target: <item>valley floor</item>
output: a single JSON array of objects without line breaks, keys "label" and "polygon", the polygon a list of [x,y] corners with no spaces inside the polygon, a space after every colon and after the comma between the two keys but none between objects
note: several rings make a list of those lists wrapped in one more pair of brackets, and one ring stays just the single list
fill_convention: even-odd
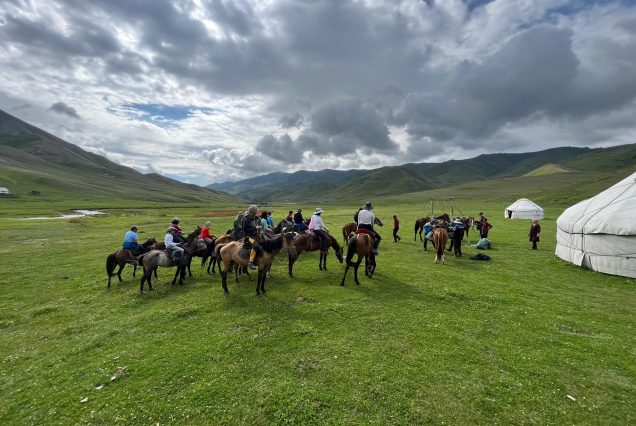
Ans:
[{"label": "valley floor", "polygon": [[[256,297],[255,284],[243,276],[238,284],[230,282],[230,297],[223,296],[218,275],[209,276],[197,264],[184,286],[170,286],[173,270],[162,270],[156,292],[139,295],[139,275],[133,280],[130,266],[124,272],[125,281],[106,289],[105,257],[118,247],[128,226],[138,224],[143,239],[162,236],[173,215],[178,214],[186,232],[210,218],[215,233],[229,229],[232,217],[219,215],[226,207],[178,209],[111,209],[105,217],[50,221],[21,221],[4,218],[0,224],[2,270],[0,316],[0,424],[206,424],[470,424],[634,424],[636,420],[636,281],[595,273],[566,264],[554,256],[557,208],[547,208],[538,251],[530,251],[527,222],[503,220],[504,204],[462,204],[463,213],[475,216],[483,209],[493,224],[491,262],[476,262],[468,258],[478,251],[465,242],[463,258],[447,257],[446,265],[433,265],[433,251],[423,252],[421,243],[413,241],[413,221],[424,214],[425,201],[406,200],[388,206],[378,203],[377,214],[385,222],[376,275],[355,287],[352,275],[344,288],[339,285],[344,268],[331,253],[328,272],[317,271],[318,253],[303,254],[295,268],[295,279],[288,278],[285,257],[280,254],[264,297]],[[353,209],[322,206],[333,234],[341,241],[340,227],[351,219]],[[402,242],[391,242],[391,215],[400,216]],[[292,206],[271,207],[279,220]]]}]

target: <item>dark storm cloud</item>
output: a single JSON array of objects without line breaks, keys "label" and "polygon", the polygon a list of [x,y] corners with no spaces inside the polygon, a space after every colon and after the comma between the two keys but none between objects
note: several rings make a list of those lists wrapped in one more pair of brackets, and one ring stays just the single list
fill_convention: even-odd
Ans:
[{"label": "dark storm cloud", "polygon": [[48,108],[52,111],[56,113],[66,115],[73,118],[78,119],[80,119],[80,117],[76,110],[72,107],[69,106],[63,102],[55,102]]},{"label": "dark storm cloud", "polygon": [[[248,106],[231,106],[250,113],[238,113],[222,124],[226,146],[241,145],[227,156],[211,149],[214,164],[222,168],[221,158],[238,167],[278,170],[298,164],[311,165],[316,158],[381,156],[383,161],[395,164],[411,153],[421,160],[432,151],[440,154],[481,149],[488,151],[507,150],[519,143],[510,130],[521,127],[544,137],[546,128],[573,130],[597,126],[594,137],[612,140],[627,132],[614,121],[630,116],[636,97],[636,8],[630,2],[518,1],[400,1],[300,0],[259,2],[255,0],[151,0],[92,2],[80,0],[52,0],[48,2],[3,2],[0,8],[0,56],[4,73],[15,73],[11,88],[27,100],[29,90],[16,87],[37,82],[44,88],[54,87],[42,108],[78,87],[87,96],[118,93],[123,102],[151,104],[176,103],[181,93],[201,95],[200,105],[211,99],[227,105],[243,98]],[[86,119],[90,110],[79,102],[75,105]],[[559,144],[559,139],[544,143]]]},{"label": "dark storm cloud", "polygon": [[304,119],[300,113],[297,112],[291,115],[285,115],[279,119],[279,125],[283,128],[287,128],[299,127],[303,123]]}]

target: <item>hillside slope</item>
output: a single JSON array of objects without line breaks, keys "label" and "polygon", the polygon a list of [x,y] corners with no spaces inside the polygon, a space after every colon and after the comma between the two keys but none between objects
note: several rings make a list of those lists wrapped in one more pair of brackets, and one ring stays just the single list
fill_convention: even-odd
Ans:
[{"label": "hillside slope", "polygon": [[141,200],[176,203],[210,201],[223,201],[234,200],[232,196],[220,191],[182,183],[163,176],[150,174],[146,175],[131,168],[119,165],[102,156],[85,151],[78,147],[25,122],[3,111],[0,111],[0,186],[6,186],[18,197],[35,197],[31,194],[33,190],[39,193],[38,199],[53,201],[64,199],[93,200],[97,198]]},{"label": "hillside slope", "polygon": [[549,175],[553,178],[536,181],[547,183],[546,187],[536,189],[551,189],[550,180],[569,172],[575,174],[562,182],[580,182],[587,179],[604,178],[607,173],[636,169],[636,143],[617,147],[596,149],[568,147],[560,147],[537,152],[513,154],[486,154],[470,159],[449,161],[441,163],[411,163],[395,167],[387,167],[371,170],[353,170],[345,171],[325,170],[314,172],[304,171],[288,174],[279,172],[242,181],[209,185],[210,188],[221,189],[248,199],[263,202],[279,201],[288,202],[311,201],[322,203],[343,201],[381,196],[405,194],[423,191],[466,186],[479,187],[480,182],[493,181],[505,185],[509,184],[505,179],[525,176]]}]

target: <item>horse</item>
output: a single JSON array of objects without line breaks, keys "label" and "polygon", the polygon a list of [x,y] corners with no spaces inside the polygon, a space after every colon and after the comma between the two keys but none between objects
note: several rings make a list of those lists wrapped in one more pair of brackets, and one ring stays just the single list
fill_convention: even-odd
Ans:
[{"label": "horse", "polygon": [[[132,250],[126,249],[121,249],[116,252],[109,254],[107,258],[106,267],[108,278],[108,288],[111,288],[111,278],[116,275],[121,283],[122,280],[121,274],[126,264],[128,263],[134,266],[133,277],[135,277],[138,261],[138,257],[133,254]],[[150,247],[156,243],[156,238],[151,238],[141,245],[140,255],[148,251]],[[118,272],[114,275],[114,270],[116,266],[120,266]]]},{"label": "horse", "polygon": [[190,235],[183,246],[184,252],[179,264],[175,264],[170,256],[163,250],[152,250],[139,257],[139,263],[143,265],[144,270],[144,274],[141,280],[140,287],[140,292],[143,293],[144,284],[147,280],[149,291],[153,290],[151,279],[154,271],[156,277],[156,270],[159,266],[166,267],[171,267],[178,266],[172,282],[174,286],[179,275],[179,284],[182,286],[186,268],[191,259],[193,253],[197,250],[201,250],[205,249],[205,244],[202,240]]},{"label": "horse", "polygon": [[[292,232],[278,235],[272,239],[263,241],[259,243],[261,254],[257,256],[254,262],[258,268],[258,274],[256,290],[257,295],[265,294],[265,280],[275,257],[282,248],[293,253],[295,249],[291,242],[293,236]],[[229,242],[220,249],[220,256],[223,263],[223,269],[221,272],[224,294],[229,295],[229,291],[227,285],[227,275],[232,269],[234,265],[247,266],[250,260],[241,256],[240,252],[243,246],[240,242]]]},{"label": "horse", "polygon": [[[346,268],[341,282],[341,286],[345,286],[345,279],[350,266],[354,266],[354,275],[356,285],[359,285],[358,274],[358,270],[363,258],[365,261],[365,275],[370,278],[372,278],[376,267],[375,256],[372,252],[374,244],[374,238],[364,230],[359,230],[357,234],[348,240],[348,249],[346,259]],[[352,258],[355,253],[358,257],[356,263],[352,263]]]},{"label": "horse", "polygon": [[429,217],[420,217],[422,218],[418,218],[415,222],[414,229],[414,241],[418,240],[417,239],[418,234],[419,232],[420,241],[423,241],[422,235],[423,229],[425,224],[429,222],[432,219]]},{"label": "horse", "polygon": [[[344,225],[342,229],[343,236],[345,244],[347,244],[349,236],[357,230],[357,224],[353,222]],[[382,227],[383,225],[382,221],[379,218],[375,217],[374,220],[374,225],[378,225],[378,226]]]},{"label": "horse", "polygon": [[292,229],[294,226],[294,222],[292,221],[287,221],[286,219],[282,219],[272,230],[275,234],[280,234]]},{"label": "horse", "polygon": [[433,240],[436,254],[435,258],[434,263],[438,263],[440,260],[443,265],[445,263],[444,258],[445,251],[446,245],[448,238],[448,234],[447,225],[445,221],[438,221],[433,231]]},{"label": "horse", "polygon": [[[320,249],[320,243],[314,240],[311,234],[297,234],[292,241],[295,248],[295,254],[293,257],[291,251],[288,257],[289,263],[289,276],[293,277],[293,265],[303,251],[314,251]],[[336,238],[325,232],[329,239],[327,243],[327,252],[324,253],[320,252],[319,269],[322,270],[327,271],[326,261],[327,259],[327,254],[329,247],[333,247],[337,258],[341,264],[343,261],[343,249],[337,242]]]}]

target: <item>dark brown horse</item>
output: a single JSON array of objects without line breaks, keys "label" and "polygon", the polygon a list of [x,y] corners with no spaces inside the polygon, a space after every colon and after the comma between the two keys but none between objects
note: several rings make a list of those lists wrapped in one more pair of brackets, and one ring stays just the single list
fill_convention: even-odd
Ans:
[{"label": "dark brown horse", "polygon": [[443,215],[437,216],[428,216],[419,218],[415,221],[414,230],[414,241],[416,241],[419,233],[420,241],[423,241],[422,234],[424,225],[429,222],[436,219],[442,219],[446,221],[446,222],[450,222],[450,216],[446,213],[441,214]]},{"label": "dark brown horse", "polygon": [[[290,252],[288,257],[289,263],[289,276],[293,277],[293,265],[303,251],[313,251],[320,250],[320,243],[312,238],[312,234],[297,234],[292,241],[295,248],[295,254],[291,255],[294,252]],[[341,264],[343,261],[343,248],[338,243],[334,237],[325,232],[325,233],[329,238],[327,245],[327,252],[331,246],[333,248],[337,258]],[[319,269],[326,271],[327,267],[326,262],[328,254],[320,252]]]},{"label": "dark brown horse", "polygon": [[[344,225],[342,229],[343,236],[345,244],[347,244],[349,236],[353,233],[355,233],[357,229],[357,224],[353,222]],[[375,217],[374,221],[374,225],[378,225],[378,226],[382,227],[383,225],[382,221],[379,218]]]},{"label": "dark brown horse", "polygon": [[[372,252],[374,240],[368,233],[359,233],[352,237],[348,242],[348,249],[346,259],[346,266],[341,285],[344,286],[347,273],[350,266],[354,266],[354,275],[356,285],[359,285],[358,274],[358,270],[363,258],[365,261],[365,275],[371,279],[376,268],[375,257]],[[357,260],[354,264],[352,260],[354,254],[357,254]]]},{"label": "dark brown horse", "polygon": [[[121,249],[107,256],[106,268],[108,277],[108,288],[111,288],[111,278],[116,275],[121,283],[122,280],[121,274],[126,264],[134,265],[133,276],[134,278],[138,264],[138,259],[139,255],[147,252],[156,242],[156,238],[151,238],[141,245],[141,249],[138,255],[135,255],[132,250],[126,249]],[[115,275],[114,270],[116,266],[120,266],[118,271]]]}]

